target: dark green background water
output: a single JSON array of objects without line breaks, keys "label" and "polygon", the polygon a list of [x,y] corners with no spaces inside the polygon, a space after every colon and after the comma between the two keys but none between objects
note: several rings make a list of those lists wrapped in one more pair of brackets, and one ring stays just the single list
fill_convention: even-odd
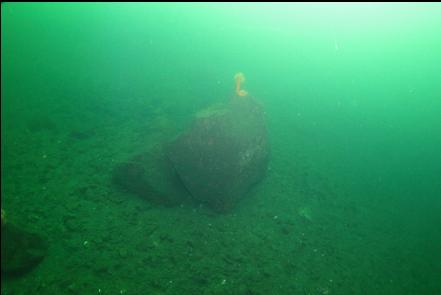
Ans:
[{"label": "dark green background water", "polygon": [[[1,5],[1,205],[9,220],[45,235],[50,243],[48,257],[35,269],[22,278],[2,280],[1,294],[410,294],[441,294],[441,4],[177,4],[5,4]],[[272,148],[271,163],[265,180],[231,214],[217,215],[202,207],[162,208],[117,190],[110,181],[114,165],[175,136],[187,126],[197,111],[230,98],[234,88],[233,75],[240,70],[247,77],[245,88],[265,105]]]}]

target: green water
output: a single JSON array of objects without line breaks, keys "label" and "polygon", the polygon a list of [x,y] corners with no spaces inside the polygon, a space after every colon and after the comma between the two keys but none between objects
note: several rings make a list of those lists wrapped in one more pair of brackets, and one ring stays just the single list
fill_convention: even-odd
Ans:
[{"label": "green water", "polygon": [[[1,294],[420,294],[441,294],[441,4],[149,4],[1,4],[1,205],[10,221],[46,237],[50,245],[46,258],[30,272],[18,278],[2,278]],[[271,147],[271,159],[266,177],[230,214],[215,214],[205,207],[183,206],[165,208],[119,190],[110,182],[115,165],[184,131],[197,111],[229,99],[234,91],[234,73],[241,71],[246,75],[245,88],[265,106]]]}]

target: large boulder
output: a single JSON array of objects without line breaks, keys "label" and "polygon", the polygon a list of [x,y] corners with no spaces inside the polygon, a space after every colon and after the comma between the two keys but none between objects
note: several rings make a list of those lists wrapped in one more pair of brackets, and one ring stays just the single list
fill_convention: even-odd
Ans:
[{"label": "large boulder", "polygon": [[265,114],[261,105],[252,96],[235,96],[229,103],[215,106],[198,113],[191,128],[176,138],[167,148],[166,153],[183,184],[195,199],[213,209],[220,212],[228,211],[250,190],[251,186],[262,179],[267,169],[270,150],[267,135]]}]

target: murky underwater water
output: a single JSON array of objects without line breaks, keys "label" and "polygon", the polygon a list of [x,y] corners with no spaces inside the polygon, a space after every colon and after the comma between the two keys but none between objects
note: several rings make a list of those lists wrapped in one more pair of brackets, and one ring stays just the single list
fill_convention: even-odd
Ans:
[{"label": "murky underwater water", "polygon": [[[41,261],[23,275],[4,276],[3,242],[8,238],[2,235],[2,294],[376,294],[441,294],[441,116],[441,7],[440,3],[362,4],[128,4],[122,3],[62,4],[1,3],[1,203],[7,222],[43,236],[49,246]],[[156,154],[156,147],[175,138],[190,127],[196,113],[231,99],[235,92],[234,74],[241,72],[247,77],[242,87],[263,105],[271,151],[266,176],[229,213],[221,214],[193,202],[167,207],[118,189],[111,180],[117,165],[147,152]]]}]

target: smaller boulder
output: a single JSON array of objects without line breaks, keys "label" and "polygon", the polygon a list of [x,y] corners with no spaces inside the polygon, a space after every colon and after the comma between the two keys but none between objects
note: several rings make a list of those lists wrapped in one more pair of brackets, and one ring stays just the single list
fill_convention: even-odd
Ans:
[{"label": "smaller boulder", "polygon": [[166,156],[160,144],[149,151],[137,155],[125,162],[119,164],[115,169],[113,173],[113,183],[123,190],[136,195],[158,205],[162,205],[168,207],[176,206],[182,204],[190,199],[189,193],[183,185]]}]

